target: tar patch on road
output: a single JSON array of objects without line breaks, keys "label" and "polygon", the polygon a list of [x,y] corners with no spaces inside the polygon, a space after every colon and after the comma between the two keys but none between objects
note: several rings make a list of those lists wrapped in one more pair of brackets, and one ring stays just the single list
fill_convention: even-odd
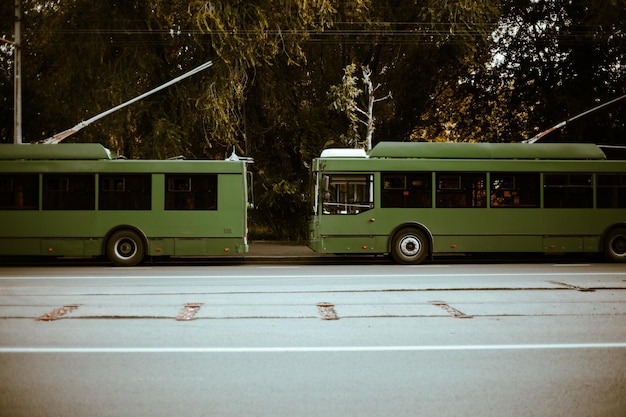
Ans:
[{"label": "tar patch on road", "polygon": [[562,282],[554,281],[547,281],[555,285],[561,286],[570,289],[583,292],[594,292],[595,290],[591,288],[577,286],[575,285]]},{"label": "tar patch on road", "polygon": [[330,303],[326,303],[322,302],[317,304],[318,309],[320,314],[320,318],[323,320],[338,320],[339,318],[336,313],[334,309],[334,305]]},{"label": "tar patch on road", "polygon": [[181,309],[179,313],[176,318],[177,321],[189,321],[194,319],[196,314],[200,309],[203,303],[186,303]]},{"label": "tar patch on road", "polygon": [[471,318],[474,316],[468,315],[452,307],[445,302],[443,301],[430,301],[430,304],[441,308],[449,313],[452,317],[459,318]]},{"label": "tar patch on road", "polygon": [[60,308],[54,310],[43,315],[38,317],[36,321],[52,321],[57,319],[77,309],[80,305],[67,305]]}]

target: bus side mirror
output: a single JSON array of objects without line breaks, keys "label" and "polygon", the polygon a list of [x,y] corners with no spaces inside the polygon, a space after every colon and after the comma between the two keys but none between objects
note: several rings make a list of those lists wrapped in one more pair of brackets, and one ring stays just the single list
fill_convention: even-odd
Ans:
[{"label": "bus side mirror", "polygon": [[330,177],[326,175],[324,176],[323,177],[323,190],[324,192],[328,192],[329,191],[330,183]]}]

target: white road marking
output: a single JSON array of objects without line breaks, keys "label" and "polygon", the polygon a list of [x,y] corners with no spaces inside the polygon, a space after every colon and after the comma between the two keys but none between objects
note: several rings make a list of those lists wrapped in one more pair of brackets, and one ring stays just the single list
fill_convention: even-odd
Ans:
[{"label": "white road marking", "polygon": [[439,264],[435,265],[402,265],[403,268],[415,268],[419,269],[432,268],[448,268],[451,266],[449,265],[442,264]]},{"label": "white road marking", "polygon": [[408,277],[412,278],[419,277],[451,277],[455,278],[466,277],[525,277],[523,276],[536,277],[539,275],[543,277],[558,276],[565,276],[569,277],[580,276],[589,277],[590,274],[594,276],[626,276],[626,272],[570,272],[552,272],[546,273],[542,272],[510,273],[512,272],[492,273],[430,273],[408,274],[336,274],[332,275],[314,274],[298,274],[297,277],[285,275],[286,276],[268,275],[213,275],[209,273],[205,275],[151,275],[137,276],[133,275],[91,276],[55,276],[51,275],[41,276],[32,275],[28,276],[0,276],[0,281],[5,280],[43,279],[48,280],[60,279],[85,280],[96,280],[103,279],[107,280],[152,279],[241,279],[287,279],[292,280],[296,278],[330,279],[335,280],[343,278],[397,278]]},{"label": "white road marking", "polygon": [[296,266],[260,266],[262,267],[258,267],[258,269],[300,269],[300,267]]},{"label": "white road marking", "polygon": [[44,347],[0,347],[0,354],[18,353],[47,354],[66,354],[89,353],[113,354],[156,353],[211,353],[215,354],[224,353],[232,353],[236,354],[247,353],[345,353],[394,352],[431,352],[454,351],[525,350],[554,350],[577,349],[626,349],[626,342],[618,342],[614,343],[565,343],[486,345],[431,345],[409,346],[340,346],[318,347],[175,347]]}]

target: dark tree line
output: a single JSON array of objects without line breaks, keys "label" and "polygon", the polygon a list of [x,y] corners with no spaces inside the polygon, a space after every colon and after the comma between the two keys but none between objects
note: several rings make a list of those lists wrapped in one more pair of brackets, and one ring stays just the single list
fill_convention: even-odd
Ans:
[{"label": "dark tree line", "polygon": [[[66,140],[73,142],[99,142],[128,158],[163,158],[182,154],[191,158],[225,158],[232,150],[254,158],[256,210],[252,218],[256,237],[302,239],[308,164],[323,148],[346,146],[350,134],[365,137],[365,126],[354,127],[348,112],[333,108],[332,86],[341,86],[347,67],[369,68],[372,81],[391,97],[374,105],[374,144],[381,140],[442,140],[501,142],[519,141],[587,109],[626,93],[626,0],[448,0],[357,0],[349,2],[334,0],[23,0],[23,133],[26,143],[44,139],[155,87],[211,59],[215,66],[99,121]],[[626,100],[591,114],[542,139],[546,141],[575,141],[625,145]],[[13,142],[13,57],[11,44],[0,43],[0,142]],[[0,38],[13,39],[13,0],[0,4]],[[368,96],[356,70],[351,91],[357,104],[366,106]]]}]

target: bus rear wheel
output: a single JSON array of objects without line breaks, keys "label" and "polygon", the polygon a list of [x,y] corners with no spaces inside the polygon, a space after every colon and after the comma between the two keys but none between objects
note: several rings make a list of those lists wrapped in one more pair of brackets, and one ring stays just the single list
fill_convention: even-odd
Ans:
[{"label": "bus rear wheel", "polygon": [[396,233],[392,242],[391,252],[393,258],[397,263],[404,264],[419,264],[425,259],[429,252],[429,243],[427,238],[423,232],[413,228],[405,228]]},{"label": "bus rear wheel", "polygon": [[626,262],[626,228],[620,227],[612,230],[606,235],[604,248],[604,252],[607,259],[611,261]]},{"label": "bus rear wheel", "polygon": [[145,250],[143,241],[139,234],[130,230],[119,230],[111,235],[107,242],[107,254],[109,258],[115,265],[122,266],[133,266],[139,264],[144,258],[145,254]]}]

